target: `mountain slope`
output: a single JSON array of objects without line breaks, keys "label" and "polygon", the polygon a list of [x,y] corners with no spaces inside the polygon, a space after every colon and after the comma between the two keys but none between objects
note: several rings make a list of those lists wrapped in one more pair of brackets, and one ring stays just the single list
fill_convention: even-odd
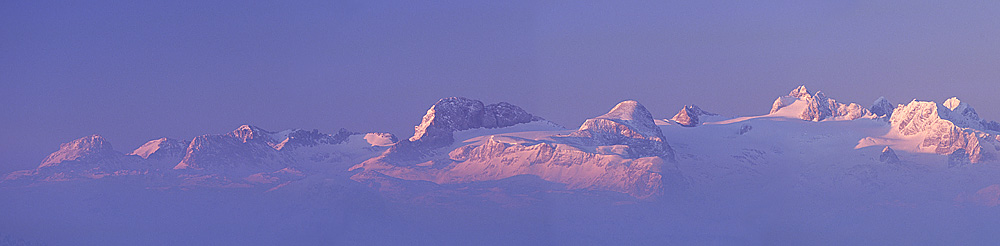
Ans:
[{"label": "mountain slope", "polygon": [[[393,159],[383,157],[369,160],[355,167],[406,180],[423,180],[442,184],[471,182],[502,179],[525,174],[537,176],[544,180],[564,184],[573,189],[611,190],[645,198],[660,195],[667,187],[683,181],[672,165],[673,152],[662,133],[645,107],[634,101],[624,101],[604,115],[588,120],[577,131],[536,131],[501,133],[480,136],[463,141],[464,145],[447,148],[447,158],[443,155],[426,159],[426,162],[402,165],[395,164]],[[370,175],[354,177],[360,180]]]}]

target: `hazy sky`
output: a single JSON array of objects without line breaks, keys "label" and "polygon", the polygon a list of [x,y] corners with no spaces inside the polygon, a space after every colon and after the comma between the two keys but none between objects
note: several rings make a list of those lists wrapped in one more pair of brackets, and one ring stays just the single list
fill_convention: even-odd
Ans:
[{"label": "hazy sky", "polygon": [[441,97],[462,96],[493,102],[506,101],[572,129],[587,118],[601,114],[623,99],[637,99],[659,117],[670,117],[685,104],[696,104],[707,110],[731,116],[767,113],[774,99],[802,83],[839,100],[869,104],[881,94],[898,104],[914,99],[939,101],[955,95],[972,104],[984,118],[1000,120],[1000,16],[1000,1],[824,1],[810,4],[805,1],[653,1],[649,2],[513,1],[408,1],[392,2],[323,0],[310,3],[295,1],[208,3],[204,1],[0,1],[0,132],[0,172],[34,167],[61,143],[94,133],[107,137],[118,151],[129,152],[146,141],[164,136],[187,139],[204,134],[225,133],[246,122],[267,129],[306,128],[332,132],[342,127],[357,131],[387,131],[407,138],[428,107]]}]

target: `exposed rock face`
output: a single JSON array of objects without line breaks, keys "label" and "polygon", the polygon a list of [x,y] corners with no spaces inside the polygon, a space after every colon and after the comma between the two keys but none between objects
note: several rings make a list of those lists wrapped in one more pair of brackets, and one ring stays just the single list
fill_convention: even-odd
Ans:
[{"label": "exposed rock face", "polygon": [[449,145],[454,141],[452,132],[478,128],[497,128],[511,126],[517,124],[530,122],[538,119],[517,106],[503,102],[484,106],[481,101],[460,97],[442,98],[430,108],[423,118],[421,124],[415,127],[415,134],[408,140],[426,148],[435,148]]},{"label": "exposed rock face", "polygon": [[874,101],[873,105],[870,110],[873,114],[879,117],[885,116],[886,117],[890,117],[895,109],[894,105],[884,97],[880,97]]},{"label": "exposed rock face", "polygon": [[788,95],[790,97],[798,98],[802,97],[811,96],[812,93],[803,85],[801,85],[791,91]]},{"label": "exposed rock face", "polygon": [[197,137],[191,141],[186,154],[180,163],[176,165],[173,169],[202,170],[208,169],[225,170],[255,171],[265,169],[277,170],[285,167],[289,161],[287,157],[279,153],[272,145],[278,145],[272,136],[273,132],[269,132],[257,127],[244,125],[230,133],[223,135],[205,135]]},{"label": "exposed rock face", "polygon": [[702,123],[701,116],[717,116],[717,114],[711,113],[703,110],[695,105],[685,105],[677,114],[673,116],[671,120],[678,123],[679,125],[687,127],[693,127],[698,125]]},{"label": "exposed rock face", "polygon": [[455,131],[481,127],[484,114],[484,106],[481,101],[469,99],[461,97],[453,97],[441,99],[431,107],[423,117],[421,124],[415,127],[415,133],[409,140],[412,142],[418,142],[426,145],[441,146],[449,145],[453,140],[454,142],[452,133]]},{"label": "exposed rock face", "polygon": [[485,105],[484,112],[483,123],[482,127],[487,128],[498,128],[512,126],[517,124],[526,123],[536,120],[538,118],[528,113],[520,107],[504,102],[500,102],[495,104]]},{"label": "exposed rock face", "polygon": [[442,98],[432,106],[423,117],[421,124],[415,127],[415,133],[412,137],[396,142],[380,156],[364,162],[397,165],[404,165],[413,164],[435,149],[451,145],[454,141],[454,132],[464,130],[480,128],[501,128],[543,119],[534,116],[517,106],[503,102],[484,106],[481,101],[460,97]]},{"label": "exposed rock face", "polygon": [[942,122],[939,114],[937,104],[933,102],[924,102],[915,100],[904,106],[899,108],[894,111],[890,120],[892,127],[904,136],[914,135],[932,128],[937,124],[954,125],[949,122]]},{"label": "exposed rock face", "polygon": [[829,98],[822,92],[818,92],[812,94],[802,85],[791,91],[788,96],[777,98],[772,106],[771,114],[776,113],[795,103],[803,103],[804,106],[801,112],[795,112],[800,119],[810,121],[821,121],[834,118],[848,120],[852,120],[862,118],[873,118],[876,116],[863,106],[853,103],[846,104],[837,102],[835,99]]},{"label": "exposed rock face", "polygon": [[970,128],[980,130],[987,130],[996,131],[996,125],[999,123],[992,121],[987,121],[980,118],[973,107],[966,103],[961,101],[955,97],[947,99],[942,105],[944,107],[938,110],[942,118],[946,119],[952,122],[956,125],[963,128]]},{"label": "exposed rock face", "polygon": [[121,158],[122,153],[114,150],[108,141],[99,135],[95,134],[77,139],[59,146],[59,150],[51,154],[43,160],[39,168],[46,167],[53,167],[72,163],[79,164],[104,164],[110,162],[114,162]]},{"label": "exposed rock face", "polygon": [[[939,105],[933,102],[913,101],[906,105],[898,108],[893,112],[890,122],[893,129],[899,134],[905,136],[924,134],[924,139],[919,147],[926,148],[934,148],[934,152],[938,154],[953,154],[961,149],[961,154],[967,155],[969,162],[976,163],[989,158],[995,150],[999,149],[1000,145],[995,134],[984,132],[974,127],[984,127],[983,122],[968,105],[963,105],[954,100],[950,99],[946,105]],[[984,148],[982,144],[987,144],[991,148]],[[954,122],[960,122],[964,127]]]},{"label": "exposed rock face", "polygon": [[650,157],[631,159],[624,159],[619,155],[610,155],[584,152],[564,144],[537,143],[515,144],[506,143],[492,139],[483,144],[463,146],[449,153],[451,159],[458,161],[455,167],[435,178],[437,182],[448,183],[499,179],[526,174],[534,175],[548,181],[566,184],[572,189],[592,189],[616,191],[632,195],[639,198],[647,198],[659,195],[666,189],[677,188],[678,183],[684,183],[679,171],[664,158]]},{"label": "exposed rock face", "polygon": [[126,155],[113,149],[110,143],[100,135],[90,135],[61,145],[59,150],[49,155],[36,169],[17,171],[3,177],[0,181],[9,182],[54,181],[65,181],[87,179],[97,179],[109,176],[120,176],[140,174],[148,171],[149,166],[144,163],[142,158],[134,155]]},{"label": "exposed rock face", "polygon": [[288,134],[287,138],[273,147],[276,149],[282,151],[290,151],[300,147],[310,147],[322,144],[338,144],[342,143],[351,135],[358,134],[342,128],[334,135],[325,134],[316,129],[309,131],[299,129],[293,130]]},{"label": "exposed rock face", "polygon": [[[519,175],[533,175],[550,182],[565,184],[572,189],[592,189],[622,192],[641,198],[657,196],[666,189],[679,187],[686,182],[674,164],[670,162],[674,154],[652,116],[644,106],[634,101],[624,101],[602,116],[587,120],[578,130],[565,135],[559,134],[544,137],[540,140],[500,134],[479,142],[458,147],[448,152],[446,158],[427,158],[416,161],[411,157],[423,155],[419,142],[401,141],[380,156],[369,160],[355,167],[365,169],[363,173],[375,171],[386,176],[406,180],[421,180],[439,183],[462,183],[510,178]],[[373,176],[360,174],[351,178],[359,181]]]},{"label": "exposed rock face", "polygon": [[957,149],[952,153],[948,155],[948,166],[953,167],[964,166],[964,165],[972,163],[970,156],[964,149]]},{"label": "exposed rock face", "polygon": [[886,163],[892,164],[896,164],[900,162],[900,160],[893,149],[887,146],[882,150],[882,152],[879,158],[879,161]]},{"label": "exposed rock face", "polygon": [[623,145],[628,147],[628,151],[633,158],[652,156],[659,156],[673,160],[673,151],[667,143],[660,129],[655,124],[652,116],[644,106],[635,101],[629,100],[620,103],[607,113],[595,118],[586,120],[577,131],[569,136],[591,138],[594,145],[602,146]]},{"label": "exposed rock face", "polygon": [[239,140],[244,143],[253,142],[265,143],[269,145],[275,145],[283,139],[277,139],[272,136],[276,132],[270,132],[255,126],[247,125],[243,125],[229,133],[225,135]]},{"label": "exposed rock face", "polygon": [[845,117],[847,120],[851,120],[863,118],[874,118],[874,115],[866,108],[858,104],[854,103],[845,104],[841,103],[836,103],[836,101],[832,101],[831,105],[836,105],[836,113],[832,116],[837,117]]},{"label": "exposed rock face", "polygon": [[801,119],[809,121],[820,121],[825,119],[834,115],[835,110],[832,106],[836,105],[836,101],[830,98],[827,98],[824,93],[820,91],[821,92],[816,92],[814,96],[807,96],[799,97],[806,101],[808,108],[799,115]]},{"label": "exposed rock face", "polygon": [[738,132],[739,135],[743,135],[751,131],[753,128],[752,126],[747,124],[742,124]]},{"label": "exposed rock face", "polygon": [[168,138],[161,138],[159,139],[151,140],[131,152],[130,155],[134,155],[142,157],[144,159],[152,159],[159,160],[175,158],[179,161],[185,154],[186,150],[190,143],[189,141],[185,141]]},{"label": "exposed rock face", "polygon": [[142,169],[143,167],[137,158],[131,158],[120,152],[116,151],[111,147],[111,143],[99,135],[95,134],[77,139],[59,146],[59,150],[46,157],[38,167],[39,170],[47,169],[52,170],[93,170],[110,171],[124,169]]},{"label": "exposed rock face", "polygon": [[146,164],[150,165],[151,168],[159,170],[170,170],[178,163],[179,163],[186,154],[190,141],[184,141],[168,138],[162,138],[158,139],[152,140],[132,151],[129,155],[137,156],[142,158]]},{"label": "exposed rock face", "polygon": [[[566,184],[572,188],[583,188],[618,191],[642,198],[656,196],[668,188],[676,188],[681,176],[674,166],[668,162],[674,158],[673,152],[659,128],[655,126],[652,116],[644,106],[635,101],[623,101],[606,114],[586,121],[577,131],[568,135],[567,143],[551,143],[521,140],[516,143],[509,143],[492,136],[484,144],[463,146],[448,154],[451,159],[459,162],[452,169],[438,177],[438,181],[448,182],[456,180],[497,179],[523,174],[536,175],[548,181]],[[597,153],[587,152],[573,146],[576,138],[587,139],[583,143],[597,146]]]}]

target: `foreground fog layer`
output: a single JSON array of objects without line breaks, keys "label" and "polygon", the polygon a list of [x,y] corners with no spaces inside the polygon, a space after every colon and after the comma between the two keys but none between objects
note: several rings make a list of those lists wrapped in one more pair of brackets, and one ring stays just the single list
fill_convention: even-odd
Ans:
[{"label": "foreground fog layer", "polygon": [[998,122],[980,119],[972,106],[953,97],[940,103],[916,101],[895,105],[880,97],[871,106],[841,102],[801,86],[776,99],[768,115],[729,118],[690,104],[670,118],[653,117],[640,102],[626,101],[570,130],[508,103],[489,104],[461,97],[441,99],[429,109],[412,137],[402,138],[386,133],[360,133],[343,130],[333,134],[297,129],[274,132],[247,125],[225,134],[200,136],[191,140],[155,139],[128,153],[120,152],[100,135],[87,136],[65,144],[34,169],[5,174],[0,187],[0,245],[550,245],[877,244],[989,244],[1000,231],[1000,183]]}]

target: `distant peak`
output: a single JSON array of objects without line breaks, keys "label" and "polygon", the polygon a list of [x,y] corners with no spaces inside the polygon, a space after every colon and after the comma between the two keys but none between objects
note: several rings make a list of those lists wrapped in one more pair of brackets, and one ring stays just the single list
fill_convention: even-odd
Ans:
[{"label": "distant peak", "polygon": [[948,99],[942,104],[950,110],[954,111],[957,108],[962,104],[961,100],[956,97],[952,97]]},{"label": "distant peak", "polygon": [[697,125],[701,123],[700,116],[713,116],[718,115],[703,110],[699,107],[695,105],[685,105],[671,120],[675,121],[682,126],[692,127]]},{"label": "distant peak", "polygon": [[476,102],[481,102],[481,101],[464,97],[446,97],[438,100],[439,101],[434,104],[436,105],[449,104],[453,104],[457,103],[462,104],[473,104]]},{"label": "distant peak", "polygon": [[65,144],[64,148],[70,148],[77,149],[81,148],[94,149],[110,149],[112,148],[109,142],[102,136],[97,134],[86,136],[75,140]]},{"label": "distant peak", "polygon": [[597,118],[617,119],[635,121],[648,122],[646,121],[652,122],[653,120],[651,113],[641,104],[634,100],[627,100],[619,103],[607,113]]},{"label": "distant peak", "polygon": [[870,111],[877,116],[882,117],[882,116],[891,117],[895,107],[891,102],[884,97],[880,97],[874,101],[871,108],[870,107]]},{"label": "distant peak", "polygon": [[801,85],[796,88],[792,90],[789,94],[790,97],[801,97],[811,95],[811,94],[808,90],[805,85]]},{"label": "distant peak", "polygon": [[716,115],[713,113],[708,112],[693,104],[691,105],[684,105],[683,110],[688,112],[689,113],[703,115]]},{"label": "distant peak", "polygon": [[891,102],[883,96],[878,97],[873,103],[873,105],[878,105],[887,104],[891,105]]},{"label": "distant peak", "polygon": [[53,166],[65,161],[69,161],[90,158],[99,158],[120,154],[113,150],[112,146],[106,139],[99,135],[95,134],[79,138],[70,142],[65,143],[61,145],[59,150],[51,154],[46,158],[43,161],[39,167]]},{"label": "distant peak", "polygon": [[264,130],[256,126],[245,124],[244,124],[240,126],[234,131],[262,131]]},{"label": "distant peak", "polygon": [[268,141],[273,141],[267,136],[274,133],[270,132],[258,127],[251,125],[244,124],[242,125],[232,132],[227,135],[237,138],[244,142],[246,142],[250,140],[257,139]]},{"label": "distant peak", "polygon": [[[771,109],[770,114],[788,117],[793,117],[808,121],[821,121],[829,119],[840,120],[852,120],[860,118],[874,118],[875,116],[866,108],[855,103],[841,103],[832,98],[827,97],[824,92],[818,91],[811,95],[806,86],[800,86],[790,92],[788,96],[782,96],[775,100]],[[796,104],[799,105],[794,107],[788,107]],[[778,111],[785,110],[782,112]]]}]

